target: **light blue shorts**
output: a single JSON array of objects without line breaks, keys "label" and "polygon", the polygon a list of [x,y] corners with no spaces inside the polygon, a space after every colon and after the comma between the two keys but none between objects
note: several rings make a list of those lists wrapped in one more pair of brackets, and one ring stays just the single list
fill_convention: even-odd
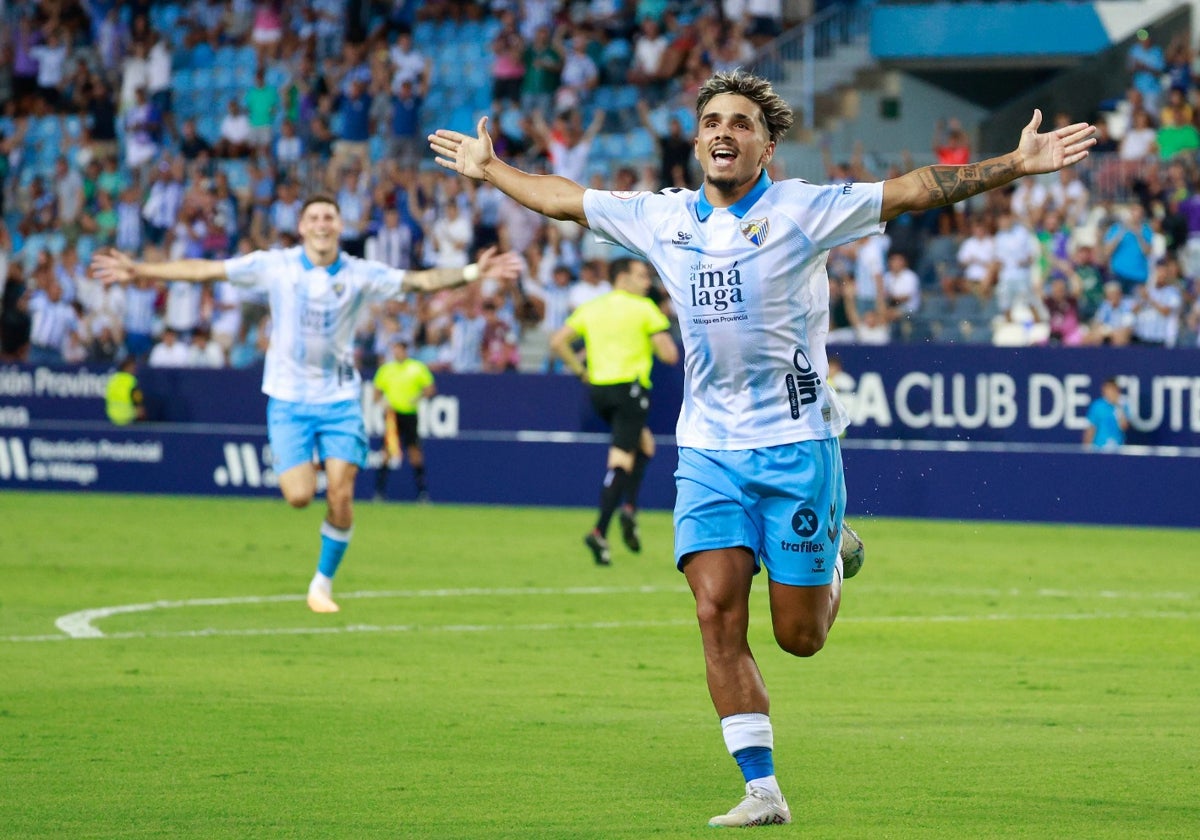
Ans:
[{"label": "light blue shorts", "polygon": [[327,404],[296,403],[270,398],[267,409],[268,432],[275,473],[280,474],[296,466],[311,462],[315,451],[321,461],[335,458],[364,468],[368,452],[368,442],[359,402],[351,400]]},{"label": "light blue shorts", "polygon": [[831,584],[838,552],[846,495],[839,440],[827,439],[748,450],[714,450],[680,447],[676,480],[677,496],[674,515],[676,564],[682,571],[684,558],[697,551],[736,547],[747,547],[755,556],[756,572],[765,564],[770,579],[790,586],[817,586]]}]

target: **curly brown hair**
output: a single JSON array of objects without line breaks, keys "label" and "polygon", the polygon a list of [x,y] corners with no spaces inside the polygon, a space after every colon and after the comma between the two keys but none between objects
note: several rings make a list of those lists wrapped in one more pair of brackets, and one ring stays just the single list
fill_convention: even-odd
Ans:
[{"label": "curly brown hair", "polygon": [[696,118],[702,117],[704,109],[714,97],[724,94],[733,94],[745,97],[760,107],[765,128],[772,142],[779,142],[793,126],[794,116],[789,104],[776,93],[768,80],[739,70],[717,72],[703,84],[698,93],[696,104]]}]

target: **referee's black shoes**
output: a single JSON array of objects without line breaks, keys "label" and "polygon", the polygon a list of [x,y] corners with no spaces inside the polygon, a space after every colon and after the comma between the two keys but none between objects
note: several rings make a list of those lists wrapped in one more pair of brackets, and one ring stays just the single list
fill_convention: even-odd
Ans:
[{"label": "referee's black shoes", "polygon": [[610,566],[612,562],[610,548],[607,540],[598,533],[593,531],[585,537],[585,543],[592,552],[595,563],[600,566]]},{"label": "referee's black shoes", "polygon": [[640,553],[641,549],[641,543],[636,520],[632,511],[622,509],[619,514],[619,517],[622,539],[627,548],[634,553]]}]

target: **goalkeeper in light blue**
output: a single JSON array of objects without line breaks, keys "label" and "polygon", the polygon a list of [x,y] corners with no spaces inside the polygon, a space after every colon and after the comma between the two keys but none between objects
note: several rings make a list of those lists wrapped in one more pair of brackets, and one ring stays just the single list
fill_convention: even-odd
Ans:
[{"label": "goalkeeper in light blue", "polygon": [[227,279],[237,287],[266,293],[270,307],[271,333],[264,365],[263,390],[269,397],[267,413],[268,434],[282,495],[291,506],[302,509],[312,502],[318,489],[318,468],[325,472],[327,512],[321,525],[318,564],[307,593],[307,605],[316,613],[338,612],[340,606],[332,599],[332,582],[350,543],[353,529],[354,480],[366,461],[368,443],[361,411],[362,380],[353,362],[353,331],[364,307],[371,302],[452,287],[487,276],[508,280],[517,278],[523,262],[515,255],[487,250],[465,268],[404,271],[342,253],[339,246],[343,224],[335,199],[317,194],[304,201],[298,223],[301,245],[288,249],[257,251],[227,260],[186,259],[157,263],[137,263],[124,253],[108,250],[93,257],[93,273],[104,282],[127,282],[139,277],[183,282],[212,282]]},{"label": "goalkeeper in light blue", "polygon": [[[767,570],[773,631],[780,649],[802,658],[822,649],[840,607],[843,580],[861,564],[861,543],[844,527],[845,489],[838,437],[847,425],[847,415],[827,382],[828,283],[824,262],[829,249],[879,231],[900,214],[944,206],[1033,173],[1050,172],[1082,160],[1093,143],[1093,127],[1082,123],[1039,134],[1040,111],[1024,129],[1015,152],[968,166],[930,166],[881,183],[852,183],[818,186],[797,180],[773,181],[766,172],[778,143],[792,124],[792,112],[766,80],[737,71],[713,75],[697,94],[695,152],[705,176],[700,190],[670,188],[657,193],[589,191],[565,178],[527,174],[498,160],[482,119],[474,136],[441,129],[429,138],[439,164],[474,179],[488,181],[521,204],[551,218],[574,221],[650,262],[661,277],[679,317],[684,347],[684,399],[679,419],[675,561],[694,593],[705,658],[708,687],[727,747],[741,769],[746,795],[734,808],[709,820],[715,826],[752,826],[791,822],[791,811],[776,779],[768,693],[747,640],[751,582],[761,567]],[[810,778],[825,779],[829,771],[813,756],[805,764],[819,769]]]}]

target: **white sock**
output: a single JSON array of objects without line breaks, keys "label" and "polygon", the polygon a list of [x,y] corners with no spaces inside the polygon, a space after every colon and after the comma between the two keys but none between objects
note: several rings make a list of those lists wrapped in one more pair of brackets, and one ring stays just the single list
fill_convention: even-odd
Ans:
[{"label": "white sock", "polygon": [[773,748],[773,732],[768,715],[759,713],[741,713],[722,718],[720,722],[726,746],[731,755],[746,747],[760,747]]},{"label": "white sock", "polygon": [[777,797],[782,797],[782,793],[777,781],[777,777],[774,775],[758,778],[747,784],[747,788],[754,787],[768,792]]},{"label": "white sock", "polygon": [[316,572],[310,584],[309,590],[318,589],[327,595],[331,594],[332,588],[332,579],[320,572]]}]

